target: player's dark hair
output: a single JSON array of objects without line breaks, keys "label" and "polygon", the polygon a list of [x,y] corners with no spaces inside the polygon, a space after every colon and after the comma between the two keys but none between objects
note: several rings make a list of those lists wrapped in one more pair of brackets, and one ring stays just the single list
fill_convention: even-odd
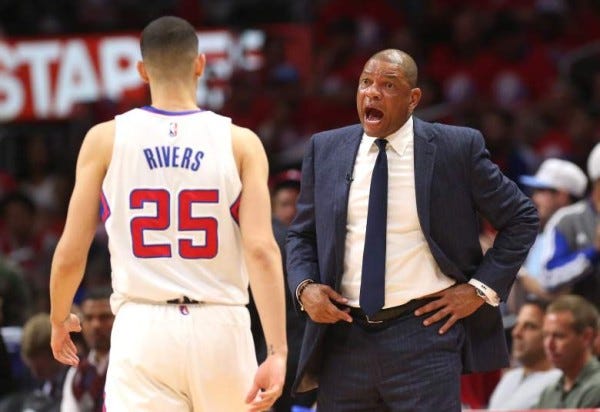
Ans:
[{"label": "player's dark hair", "polygon": [[163,68],[176,66],[180,64],[187,64],[193,60],[198,54],[198,37],[195,29],[190,23],[183,19],[173,16],[165,16],[157,19],[148,24],[142,31],[140,41],[140,47],[143,60],[148,64],[158,68]]}]

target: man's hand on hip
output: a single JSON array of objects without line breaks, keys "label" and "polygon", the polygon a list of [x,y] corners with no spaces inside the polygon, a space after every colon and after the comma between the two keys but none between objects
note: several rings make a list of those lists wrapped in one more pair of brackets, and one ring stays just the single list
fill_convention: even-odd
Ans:
[{"label": "man's hand on hip", "polygon": [[445,318],[449,317],[440,329],[438,333],[442,334],[449,330],[458,320],[466,317],[475,312],[478,308],[484,304],[484,300],[477,294],[474,286],[470,284],[465,283],[458,284],[431,295],[423,296],[426,298],[433,297],[437,299],[419,308],[415,312],[415,316],[419,316],[425,314],[436,311],[424,320],[423,325],[428,326]]}]

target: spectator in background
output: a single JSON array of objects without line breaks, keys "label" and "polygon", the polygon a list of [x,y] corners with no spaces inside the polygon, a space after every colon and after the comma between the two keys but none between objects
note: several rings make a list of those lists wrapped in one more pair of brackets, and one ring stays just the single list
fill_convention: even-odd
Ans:
[{"label": "spectator in background", "polygon": [[565,295],[558,298],[548,306],[543,324],[544,346],[546,353],[553,365],[562,371],[562,375],[556,384],[548,386],[543,392],[537,407],[542,408],[585,408],[600,407],[600,362],[592,355],[592,343],[598,332],[599,315],[596,308],[582,297],[574,295]]},{"label": "spectator in background", "polygon": [[512,330],[512,357],[520,366],[505,372],[490,398],[489,409],[498,410],[529,409],[537,403],[543,389],[550,384],[556,382],[560,376],[560,371],[553,368],[544,351],[542,329],[546,304],[539,300],[530,300],[521,305],[516,322]]},{"label": "spectator in background", "polygon": [[110,307],[111,288],[97,288],[88,291],[80,306],[82,319],[81,323],[83,337],[89,350],[88,356],[84,355],[78,365],[69,369],[65,381],[61,406],[61,412],[102,412],[104,402],[104,387],[109,358],[110,338],[114,317]]},{"label": "spectator in background", "polygon": [[51,151],[47,140],[40,134],[35,134],[28,136],[24,136],[25,154],[24,165],[24,174],[20,179],[20,189],[30,197],[35,205],[42,215],[53,210],[57,207],[55,194],[59,178],[53,171]]},{"label": "spectator in background", "polygon": [[515,138],[514,127],[514,118],[510,111],[495,109],[493,110],[487,110],[480,114],[479,120],[481,132],[486,138],[486,144],[490,153],[492,161],[498,165],[506,176],[512,180],[516,181],[519,176],[533,171],[534,157],[522,143],[522,142]]},{"label": "spectator in background", "polygon": [[0,326],[22,326],[29,317],[32,309],[30,291],[27,284],[26,284],[18,267],[17,267],[0,255]]},{"label": "spectator in background", "polygon": [[29,319],[24,326],[21,347],[21,353],[23,360],[35,381],[31,390],[27,390],[6,397],[0,404],[0,412],[58,412],[60,405],[63,385],[68,368],[54,359],[50,346],[51,330],[50,316],[46,313],[38,313]]},{"label": "spectator in background", "polygon": [[47,266],[50,256],[49,251],[45,246],[44,237],[38,230],[38,212],[34,203],[26,194],[16,191],[5,196],[0,203],[0,216],[4,223],[0,231],[0,254],[13,263],[17,265],[32,297],[35,311],[46,311],[49,307],[47,299],[48,289],[48,270]]},{"label": "spectator in background", "polygon": [[294,169],[290,169],[274,175],[271,183],[272,189],[272,211],[274,219],[281,223],[287,228],[291,223],[296,213],[296,204],[300,189],[300,181],[301,175],[299,170]]},{"label": "spectator in background", "polygon": [[588,174],[591,184],[591,192],[588,198],[562,209],[554,215],[547,225],[542,254],[542,264],[543,270],[539,279],[542,287],[551,292],[568,290],[575,294],[583,296],[600,308],[600,143],[598,143],[589,155],[587,164]]},{"label": "spectator in background", "polygon": [[[525,292],[532,293],[542,297],[549,297],[544,289],[540,286],[539,281],[542,271],[542,256],[545,234],[544,228],[550,219],[558,209],[572,204],[584,196],[588,185],[588,180],[584,172],[575,164],[566,160],[551,158],[543,162],[534,176],[525,175],[520,177],[520,182],[525,186],[533,189],[532,199],[537,209],[540,220],[540,230],[534,244],[530,250],[523,267],[519,274],[512,293],[513,295]],[[513,302],[513,313],[517,310],[522,300],[517,298],[517,302]]]},{"label": "spectator in background", "polygon": [[3,198],[0,207],[0,215],[4,223],[2,236],[0,236],[0,253],[14,262],[27,271],[35,269],[37,262],[38,255],[42,250],[42,246],[36,232],[37,227],[37,209],[35,204],[29,196],[22,192],[12,192]]}]

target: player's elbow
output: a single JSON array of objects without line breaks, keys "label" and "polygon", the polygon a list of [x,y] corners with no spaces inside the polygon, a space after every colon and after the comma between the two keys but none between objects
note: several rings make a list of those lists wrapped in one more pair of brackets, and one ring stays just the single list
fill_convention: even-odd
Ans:
[{"label": "player's elbow", "polygon": [[52,274],[55,275],[64,276],[78,271],[83,266],[85,266],[86,257],[75,251],[67,251],[64,246],[59,243],[55,251],[52,262]]},{"label": "player's elbow", "polygon": [[244,245],[246,259],[252,264],[259,267],[268,267],[281,260],[280,250],[274,240],[266,239],[249,239]]}]

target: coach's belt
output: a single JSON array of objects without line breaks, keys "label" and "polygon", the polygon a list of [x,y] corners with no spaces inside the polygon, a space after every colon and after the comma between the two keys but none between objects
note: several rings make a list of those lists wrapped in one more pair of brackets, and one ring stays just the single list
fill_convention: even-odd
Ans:
[{"label": "coach's belt", "polygon": [[183,296],[183,297],[167,300],[166,304],[198,304],[202,302],[195,300],[193,300],[186,296]]},{"label": "coach's belt", "polygon": [[405,304],[389,308],[383,309],[371,316],[366,314],[359,308],[350,307],[350,315],[353,319],[362,323],[373,324],[379,324],[393,320],[405,315],[430,302],[437,298],[422,298],[420,299],[415,299],[410,301]]}]

